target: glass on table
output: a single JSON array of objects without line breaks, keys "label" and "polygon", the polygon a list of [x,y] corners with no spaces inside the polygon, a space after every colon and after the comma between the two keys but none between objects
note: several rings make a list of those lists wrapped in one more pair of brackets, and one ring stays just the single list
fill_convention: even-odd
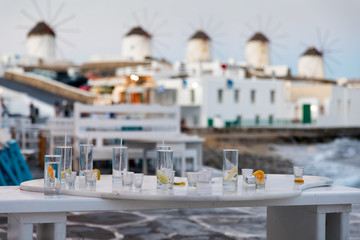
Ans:
[{"label": "glass on table", "polygon": [[119,146],[117,147],[113,147],[112,167],[112,182],[115,183],[122,183],[122,176],[127,170],[127,147],[123,146]]},{"label": "glass on table", "polygon": [[73,189],[75,188],[75,184],[77,173],[76,171],[65,171],[64,176],[65,176],[65,180],[67,189]]},{"label": "glass on table", "polygon": [[199,182],[210,183],[212,179],[213,170],[209,169],[203,169],[199,171],[199,180],[198,180]]},{"label": "glass on table", "polygon": [[296,178],[303,179],[304,169],[304,167],[302,166],[294,166],[293,168],[295,180]]},{"label": "glass on table", "polygon": [[236,149],[224,149],[223,152],[223,176],[222,178],[223,186],[229,188],[237,188],[238,184],[238,150]]},{"label": "glass on table", "polygon": [[244,168],[242,170],[241,168],[243,180],[243,184],[252,184],[247,181],[249,178],[250,177],[253,175],[253,170],[254,169]]},{"label": "glass on table", "polygon": [[84,178],[85,176],[85,171],[87,172],[91,172],[93,169],[93,145],[91,144],[80,144],[80,148],[79,165],[79,176],[80,178]]},{"label": "glass on table", "polygon": [[135,190],[141,190],[142,187],[144,174],[140,173],[134,173],[133,178],[133,186]]},{"label": "glass on table", "polygon": [[61,183],[61,175],[60,171],[61,165],[61,156],[59,155],[45,155],[44,177],[44,194],[47,195],[51,196],[58,195],[60,191]]},{"label": "glass on table", "polygon": [[123,188],[126,188],[131,189],[133,186],[134,176],[134,172],[125,172],[123,176],[122,175],[122,180]]},{"label": "glass on table", "polygon": [[191,187],[196,187],[198,182],[199,176],[199,172],[187,172],[186,174],[188,182],[188,186]]},{"label": "glass on table", "polygon": [[173,151],[168,149],[165,150],[161,149],[157,151],[156,164],[157,186],[157,190],[158,189],[164,190],[172,188],[170,180],[173,175]]},{"label": "glass on table", "polygon": [[85,170],[85,181],[88,188],[88,190],[95,190],[96,188],[96,182],[98,177],[98,173],[97,171],[89,170]]},{"label": "glass on table", "polygon": [[65,183],[65,172],[71,172],[72,170],[72,147],[70,146],[58,146],[57,149],[57,155],[60,155],[61,157],[61,182],[64,183]]},{"label": "glass on table", "polygon": [[267,174],[265,174],[263,178],[264,179],[261,179],[255,178],[256,181],[255,182],[256,189],[263,190],[265,189],[267,178]]}]

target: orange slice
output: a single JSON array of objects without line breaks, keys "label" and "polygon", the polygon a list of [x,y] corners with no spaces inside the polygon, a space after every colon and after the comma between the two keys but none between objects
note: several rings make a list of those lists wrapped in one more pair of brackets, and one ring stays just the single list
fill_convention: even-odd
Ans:
[{"label": "orange slice", "polygon": [[260,183],[261,183],[263,182],[265,173],[261,170],[257,170],[257,171],[253,173],[253,176],[257,178]]},{"label": "orange slice", "polygon": [[48,166],[48,170],[47,168],[48,172],[48,176],[50,179],[54,179],[55,175],[54,168],[53,170],[52,166]]},{"label": "orange slice", "polygon": [[304,183],[304,180],[300,178],[295,178],[294,182],[299,183]]}]

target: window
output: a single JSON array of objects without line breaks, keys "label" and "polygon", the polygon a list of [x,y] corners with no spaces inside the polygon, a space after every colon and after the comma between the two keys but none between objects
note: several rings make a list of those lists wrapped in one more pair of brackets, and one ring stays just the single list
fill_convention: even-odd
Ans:
[{"label": "window", "polygon": [[193,89],[191,89],[190,94],[190,99],[192,104],[196,103],[195,102],[195,90]]},{"label": "window", "polygon": [[256,101],[256,91],[255,90],[251,90],[251,103],[255,103]]},{"label": "window", "polygon": [[256,115],[255,118],[255,125],[259,125],[260,121],[260,119],[259,115]]},{"label": "window", "polygon": [[337,101],[337,113],[340,114],[341,114],[341,101],[339,98]]},{"label": "window", "polygon": [[270,102],[273,103],[275,102],[275,90],[271,90],[270,93]]},{"label": "window", "polygon": [[274,121],[273,116],[274,115],[269,115],[269,120],[268,118],[269,124],[270,125],[274,124],[273,123],[273,119]]},{"label": "window", "polygon": [[235,103],[239,103],[239,89],[235,89],[234,94],[234,99]]},{"label": "window", "polygon": [[223,91],[224,90],[220,89],[218,91],[218,103],[222,103],[223,101]]},{"label": "window", "polygon": [[240,115],[238,115],[235,122],[235,126],[241,126],[242,118],[242,116]]}]

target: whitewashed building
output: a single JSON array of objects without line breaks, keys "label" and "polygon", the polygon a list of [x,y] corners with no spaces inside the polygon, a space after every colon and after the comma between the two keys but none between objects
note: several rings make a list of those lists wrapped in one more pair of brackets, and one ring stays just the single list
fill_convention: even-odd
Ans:
[{"label": "whitewashed building", "polygon": [[135,61],[143,61],[147,58],[151,57],[152,55],[151,40],[151,35],[142,28],[140,26],[136,26],[133,28],[123,37],[122,42],[122,57],[124,60]]}]

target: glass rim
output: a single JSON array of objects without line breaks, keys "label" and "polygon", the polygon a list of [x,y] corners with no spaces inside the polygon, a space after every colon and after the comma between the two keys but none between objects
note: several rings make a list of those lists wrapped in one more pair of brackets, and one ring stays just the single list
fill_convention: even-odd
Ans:
[{"label": "glass rim", "polygon": [[169,149],[157,149],[158,152],[173,152],[173,150]]},{"label": "glass rim", "polygon": [[223,151],[237,151],[238,153],[238,149],[223,149]]},{"label": "glass rim", "polygon": [[86,144],[79,144],[79,146],[93,146],[93,144],[89,144],[85,143]]},{"label": "glass rim", "polygon": [[57,146],[57,148],[72,148],[72,146]]},{"label": "glass rim", "polygon": [[61,159],[61,155],[57,155],[53,154],[54,155],[45,155],[45,157],[60,157]]}]

